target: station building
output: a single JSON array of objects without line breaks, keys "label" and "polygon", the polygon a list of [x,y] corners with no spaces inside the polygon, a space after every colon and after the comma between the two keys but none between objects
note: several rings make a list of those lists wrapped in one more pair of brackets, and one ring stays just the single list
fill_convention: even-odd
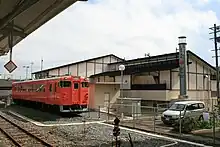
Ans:
[{"label": "station building", "polygon": [[[121,74],[118,68],[121,64],[125,65],[125,70],[123,73],[123,97],[134,98],[141,98],[142,105],[152,106],[153,104],[166,103],[179,97],[179,91],[180,87],[179,78],[179,54],[178,52],[160,55],[129,60],[124,60],[112,54],[65,65],[33,73],[37,79],[43,77],[65,75],[65,74],[83,76],[90,78],[90,107],[96,107],[99,105],[104,105],[107,103],[115,103],[120,94]],[[195,54],[191,51],[187,51],[187,72],[186,76],[187,80],[187,94],[190,99],[204,101],[209,108],[214,98],[214,104],[217,103],[216,98],[216,69],[211,65]]]}]

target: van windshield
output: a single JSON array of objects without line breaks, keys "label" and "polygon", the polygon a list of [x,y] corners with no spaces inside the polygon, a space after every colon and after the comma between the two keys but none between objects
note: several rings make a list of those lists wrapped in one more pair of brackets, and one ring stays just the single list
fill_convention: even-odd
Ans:
[{"label": "van windshield", "polygon": [[185,106],[184,104],[175,104],[171,105],[171,107],[169,109],[169,110],[180,111],[184,110]]}]

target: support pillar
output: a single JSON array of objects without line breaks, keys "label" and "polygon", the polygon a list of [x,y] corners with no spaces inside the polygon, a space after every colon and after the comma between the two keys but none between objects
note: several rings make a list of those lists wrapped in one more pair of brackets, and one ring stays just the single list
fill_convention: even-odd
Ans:
[{"label": "support pillar", "polygon": [[14,23],[13,20],[10,24],[10,29],[8,37],[8,42],[10,53],[10,62],[12,59],[12,55],[13,41],[13,27]]},{"label": "support pillar", "polygon": [[179,98],[187,98],[188,96],[187,97],[186,81],[186,69],[187,63],[186,56],[187,58],[186,47],[186,37],[184,36],[180,36],[179,39],[179,45],[178,43],[179,47],[179,71],[180,87],[180,93]]}]

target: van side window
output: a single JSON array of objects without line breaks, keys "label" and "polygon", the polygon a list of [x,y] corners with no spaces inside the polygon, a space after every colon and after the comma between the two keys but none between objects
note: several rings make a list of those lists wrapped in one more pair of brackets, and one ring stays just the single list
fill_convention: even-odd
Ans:
[{"label": "van side window", "polygon": [[74,83],[74,89],[78,89],[79,85],[78,83]]},{"label": "van side window", "polygon": [[194,110],[199,109],[198,104],[192,104],[186,107],[188,108],[185,110]]},{"label": "van side window", "polygon": [[192,105],[188,105],[186,109],[187,110],[193,110],[193,109]]},{"label": "van side window", "polygon": [[199,104],[199,109],[203,109],[204,108],[204,104],[200,103]]}]

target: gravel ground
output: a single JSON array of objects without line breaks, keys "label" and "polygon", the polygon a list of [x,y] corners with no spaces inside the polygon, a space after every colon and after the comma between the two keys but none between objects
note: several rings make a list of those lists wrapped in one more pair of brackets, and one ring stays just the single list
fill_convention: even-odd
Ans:
[{"label": "gravel ground", "polygon": [[89,121],[100,121],[108,119],[110,120],[114,119],[114,117],[113,115],[109,115],[109,118],[108,115],[106,113],[90,112],[82,113],[79,115],[73,114],[72,116],[68,115],[69,116],[62,117],[58,115],[45,112],[44,112],[37,110],[20,106],[14,105],[13,105],[9,107],[5,110],[9,110],[17,113],[33,120],[40,122],[44,124],[53,124],[74,123],[80,123],[84,120]]},{"label": "gravel ground", "polygon": [[[112,127],[100,124],[87,124],[89,125],[63,126],[55,127],[49,131],[53,134],[57,134],[58,136],[62,136],[68,140],[69,140],[76,143],[78,147],[84,146],[85,147],[108,147],[112,146],[113,137],[112,134]],[[121,129],[121,135],[120,135],[122,143],[121,142],[121,147],[130,147],[130,145],[128,139],[128,133],[130,133],[135,147],[159,147],[167,144],[171,144],[175,142],[167,140],[153,137],[136,133],[130,131],[124,130]],[[175,147],[186,147],[184,146],[191,147],[197,147],[189,144],[178,143],[172,146]]]},{"label": "gravel ground", "polygon": [[7,138],[6,137],[1,131],[0,134],[0,147],[17,147],[12,143],[14,142],[12,142]]}]

